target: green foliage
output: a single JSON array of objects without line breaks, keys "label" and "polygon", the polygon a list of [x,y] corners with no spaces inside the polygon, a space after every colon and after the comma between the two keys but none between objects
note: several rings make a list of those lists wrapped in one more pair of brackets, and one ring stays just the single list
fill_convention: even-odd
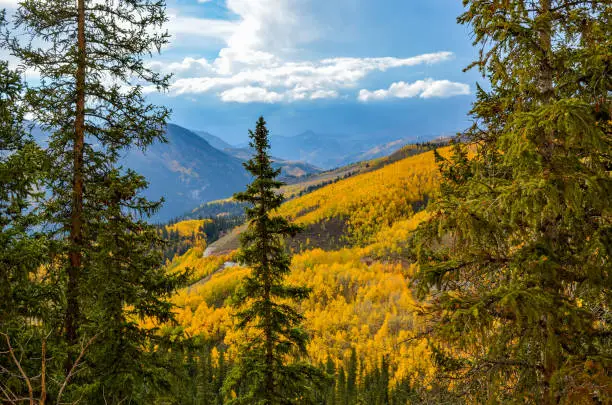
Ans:
[{"label": "green foliage", "polygon": [[[146,103],[141,86],[147,83],[160,89],[167,88],[167,79],[146,67],[143,59],[167,43],[168,34],[159,29],[166,20],[164,3],[155,0],[86,1],[24,0],[16,9],[11,28],[3,30],[2,43],[23,64],[39,72],[41,81],[27,89],[24,100],[35,122],[51,136],[44,152],[48,167],[42,179],[45,197],[36,208],[37,218],[52,244],[40,272],[52,281],[58,293],[48,305],[57,316],[33,316],[29,320],[39,334],[45,333],[53,359],[47,370],[61,382],[82,354],[78,374],[70,378],[63,401],[83,400],[88,403],[118,403],[129,399],[131,403],[148,403],[157,391],[166,387],[167,372],[157,350],[162,344],[154,330],[145,329],[139,322],[145,318],[167,323],[172,317],[169,295],[187,279],[184,274],[168,275],[163,267],[160,238],[146,219],[161,203],[146,201],[139,193],[148,185],[142,176],[118,166],[118,157],[129,147],[145,148],[155,141],[162,140],[169,110]],[[49,387],[49,400],[53,400],[58,387]],[[12,290],[23,297],[30,297],[25,291]],[[27,370],[31,376],[39,374],[34,370]],[[83,353],[85,341],[91,343]]]},{"label": "green foliage", "polygon": [[201,230],[206,236],[206,240],[208,244],[212,244],[213,242],[217,240],[226,233],[237,227],[243,224],[245,220],[243,216],[221,216],[214,218],[210,218],[205,222],[201,228]]},{"label": "green foliage", "polygon": [[472,113],[474,125],[464,134],[449,161],[440,157],[443,182],[441,195],[432,208],[434,219],[420,229],[417,240],[418,270],[414,282],[415,290],[430,303],[435,358],[440,370],[440,381],[453,381],[453,388],[471,403],[601,403],[611,396],[609,371],[612,364],[610,307],[612,303],[610,260],[612,236],[610,201],[612,182],[610,175],[612,62],[612,9],[609,2],[553,0],[492,2],[487,0],[465,0],[466,10],[458,22],[470,25],[481,48],[480,58],[474,63],[491,81],[490,92],[479,87]]},{"label": "green foliage", "polygon": [[[51,242],[39,231],[40,219],[34,208],[43,195],[38,189],[46,166],[43,153],[26,133],[23,120],[24,113],[22,96],[23,86],[18,73],[9,69],[6,62],[0,60],[0,185],[0,281],[0,402],[6,403],[14,396],[24,397],[28,395],[27,383],[19,372],[19,367],[28,371],[40,369],[41,342],[46,334],[44,330],[39,331],[30,324],[32,319],[52,320],[56,314],[49,300],[59,298],[51,280],[42,273],[40,267],[45,260]],[[31,384],[33,395],[40,393],[39,383],[35,382]],[[12,349],[15,357],[10,354]],[[0,13],[0,23],[3,17]]]},{"label": "green foliage", "polygon": [[43,154],[26,133],[23,124],[23,109],[20,105],[23,88],[18,72],[10,71],[6,62],[0,60],[0,182],[2,186],[0,190],[0,260],[2,267],[0,274],[0,330],[4,331],[5,322],[12,323],[17,316],[21,321],[37,313],[36,308],[41,308],[36,302],[36,297],[42,293],[31,289],[36,288],[31,279],[38,273],[38,268],[43,261],[48,245],[44,235],[34,230],[39,223],[38,218],[32,211],[33,200],[42,197],[38,190],[45,165]]},{"label": "green foliage", "polygon": [[217,218],[225,216],[230,217],[243,217],[245,208],[247,204],[229,199],[221,200],[208,202],[201,205],[183,217],[177,220],[188,219]]},{"label": "green foliage", "polygon": [[261,116],[254,131],[250,131],[251,147],[255,149],[255,156],[244,165],[255,178],[247,187],[247,191],[234,195],[235,200],[251,204],[245,209],[249,228],[241,236],[242,248],[236,260],[249,267],[252,273],[245,278],[235,297],[239,311],[237,315],[237,329],[245,332],[246,338],[240,349],[237,363],[228,376],[224,389],[228,395],[233,392],[238,396],[230,403],[255,405],[298,404],[314,403],[316,391],[323,380],[323,374],[305,361],[308,336],[301,326],[303,317],[290,305],[290,301],[298,301],[307,297],[310,291],[306,288],[287,285],[282,282],[290,271],[290,258],[286,252],[283,239],[296,234],[300,228],[291,224],[284,218],[273,215],[285,198],[277,191],[283,184],[275,179],[280,173],[280,169],[273,169],[269,154],[269,134],[264,120]]}]

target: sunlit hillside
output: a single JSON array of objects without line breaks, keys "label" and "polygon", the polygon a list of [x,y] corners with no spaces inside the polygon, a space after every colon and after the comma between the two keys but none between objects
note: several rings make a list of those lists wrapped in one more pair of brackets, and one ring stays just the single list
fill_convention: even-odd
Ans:
[{"label": "sunlit hillside", "polygon": [[187,220],[178,222],[174,224],[167,225],[166,228],[168,232],[177,232],[180,237],[191,237],[192,235],[196,235],[200,232],[200,228],[209,220],[204,219],[202,220]]},{"label": "sunlit hillside", "polygon": [[[430,376],[433,370],[428,360],[426,343],[415,338],[422,330],[415,313],[417,306],[409,289],[411,269],[403,254],[411,233],[429,214],[422,210],[424,201],[436,191],[438,176],[433,151],[406,158],[376,170],[341,180],[284,204],[279,212],[307,225],[316,223],[331,224],[334,218],[341,218],[349,224],[347,238],[357,239],[362,243],[350,244],[335,250],[305,249],[293,257],[292,273],[287,281],[312,287],[312,295],[301,306],[307,327],[313,336],[308,348],[311,358],[321,364],[331,360],[338,366],[346,367],[351,351],[355,349],[364,374],[376,367],[385,355],[390,361],[391,382],[395,383]],[[226,301],[248,270],[235,265],[230,254],[205,256],[203,247],[195,247],[173,261],[170,267],[173,271],[190,267],[200,279],[173,297],[178,306],[177,319],[189,336],[201,335],[226,348],[231,356],[238,336],[233,333],[231,311]]]},{"label": "sunlit hillside", "polygon": [[[312,225],[334,218],[340,219],[347,224],[348,237],[354,241],[365,242],[379,231],[401,219],[409,217],[415,212],[423,208],[429,197],[437,190],[438,178],[433,150],[398,161],[380,169],[331,184],[299,198],[287,202],[280,211],[281,215],[287,216],[304,225]],[[443,148],[440,153],[445,154],[447,149]]]}]

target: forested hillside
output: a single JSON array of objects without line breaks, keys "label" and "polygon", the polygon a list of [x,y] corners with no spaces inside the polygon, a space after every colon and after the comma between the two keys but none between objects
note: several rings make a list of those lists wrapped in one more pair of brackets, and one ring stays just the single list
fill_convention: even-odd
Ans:
[{"label": "forested hillside", "polygon": [[[313,334],[307,349],[312,360],[328,368],[333,367],[333,378],[337,380],[325,401],[332,401],[335,395],[354,402],[369,391],[365,383],[384,368],[389,382],[388,389],[398,398],[418,397],[418,391],[430,383],[433,370],[426,341],[418,337],[426,328],[418,319],[419,306],[412,296],[409,285],[412,267],[405,259],[411,232],[429,215],[423,211],[427,198],[435,194],[439,186],[439,178],[433,150],[405,158],[376,170],[341,180],[289,201],[280,208],[278,214],[310,226],[289,245],[301,252],[294,256],[288,282],[313,288],[310,297],[299,306],[306,319],[305,327]],[[224,352],[225,361],[231,362],[241,338],[232,331],[232,311],[229,305],[231,296],[249,270],[235,264],[235,253],[205,256],[203,247],[197,246],[173,260],[170,269],[193,268],[199,279],[176,295],[172,300],[178,306],[177,319],[183,331],[190,336],[200,336],[214,347],[214,353]],[[353,389],[342,388],[340,380],[348,375],[351,368],[357,368],[351,372]],[[331,237],[339,240],[335,248],[323,250],[316,245],[329,245],[325,239]],[[185,228],[190,221],[177,224]],[[448,147],[439,151],[446,156]],[[347,225],[334,228],[337,222]]]},{"label": "forested hillside", "polygon": [[[612,405],[612,3],[608,0],[463,0],[457,16],[449,1],[360,3],[350,10],[328,1],[324,4],[261,0],[173,2],[169,11],[164,0],[0,0],[0,45],[0,403],[10,405],[422,405],[447,404]],[[334,118],[363,136],[325,136],[309,131],[295,137],[274,136],[260,111],[240,160],[210,145],[227,146],[221,139],[169,124],[173,105],[205,108],[229,113],[210,120],[219,129],[240,125],[257,109],[265,112],[276,127],[325,125],[337,111],[353,111]],[[444,99],[471,96],[470,124],[454,138],[409,145],[392,133],[410,133],[395,125],[418,111],[436,112],[418,119],[435,128],[461,104]],[[464,33],[476,48],[473,55],[443,51],[407,57],[338,57],[332,51],[340,43],[344,53],[362,54],[359,46],[376,45],[376,52],[450,43],[460,49]],[[413,82],[381,82],[414,75],[450,73],[434,64],[472,61],[463,71],[477,70],[483,83],[475,85],[426,76]],[[214,59],[186,56],[195,43],[208,56],[214,41],[225,43]],[[277,151],[316,162],[329,170],[275,158]],[[418,37],[419,41],[393,41],[393,48],[379,40],[392,29],[391,39]],[[320,21],[308,12],[339,11],[333,20]],[[182,62],[156,56],[163,51],[184,56]],[[361,31],[371,39],[348,40]],[[301,46],[320,45],[318,54]],[[358,29],[344,23],[357,17]],[[192,121],[192,112],[177,114]]]}]

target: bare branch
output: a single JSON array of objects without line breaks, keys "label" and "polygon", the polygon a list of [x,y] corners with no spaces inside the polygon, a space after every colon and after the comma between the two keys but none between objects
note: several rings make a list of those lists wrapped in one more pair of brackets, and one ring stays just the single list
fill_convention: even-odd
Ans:
[{"label": "bare branch", "polygon": [[11,344],[9,335],[0,331],[0,335],[4,336],[12,359],[19,371],[22,377],[26,383],[28,390],[30,404],[33,405],[35,404],[34,399],[33,389],[30,380],[25,372],[22,367],[20,362],[17,358],[14,352],[13,348]]},{"label": "bare branch", "polygon": [[84,355],[89,346],[91,345],[98,335],[96,334],[84,345],[83,345],[79,354],[77,358],[72,366],[61,387],[59,391],[56,404],[59,405],[61,404],[61,398],[66,387],[68,383],[74,374]]}]

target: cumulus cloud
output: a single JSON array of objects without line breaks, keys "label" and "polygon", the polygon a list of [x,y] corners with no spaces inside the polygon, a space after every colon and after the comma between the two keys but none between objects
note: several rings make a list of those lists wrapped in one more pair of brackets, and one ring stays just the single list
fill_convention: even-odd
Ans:
[{"label": "cumulus cloud", "polygon": [[319,31],[315,22],[305,8],[309,5],[302,0],[227,0],[226,5],[229,11],[238,16],[238,21],[236,29],[227,42],[227,47],[220,52],[216,63],[219,69],[226,73],[232,72],[244,65],[255,65],[260,66],[276,62],[278,57],[291,51],[302,44],[308,43],[319,37]]},{"label": "cumulus cloud", "polygon": [[359,100],[364,102],[371,101],[383,100],[391,98],[412,98],[416,97],[425,98],[446,98],[461,95],[470,95],[470,86],[463,83],[453,82],[446,80],[436,80],[429,78],[424,80],[419,80],[412,83],[407,83],[402,81],[393,83],[388,89],[382,89],[371,91],[364,89],[360,90],[358,97]]},{"label": "cumulus cloud", "polygon": [[[175,74],[170,92],[175,95],[217,94],[223,102],[263,102],[270,103],[337,98],[341,90],[358,88],[359,84],[365,77],[374,72],[384,72],[390,69],[440,63],[454,58],[452,52],[434,52],[406,58],[389,57],[369,58],[337,57],[320,60],[295,61],[295,50],[319,37],[319,30],[308,9],[308,4],[302,0],[226,0],[226,9],[237,17],[231,20],[208,20],[171,14],[170,31],[175,34],[197,37],[212,37],[222,40],[225,44],[213,59],[187,57],[180,61],[164,62],[158,61],[151,63],[151,67],[161,72]],[[435,89],[429,89],[433,96],[437,96]],[[422,97],[429,97],[424,89]],[[364,98],[382,97],[368,95]]]},{"label": "cumulus cloud", "polygon": [[[309,100],[338,97],[338,90],[343,89],[355,88],[363,78],[375,71],[384,71],[393,68],[443,62],[453,57],[451,52],[438,52],[406,58],[331,58],[318,61],[291,62],[275,61],[235,72],[229,73],[215,61],[209,62],[204,59],[185,58],[182,62],[166,63],[156,62],[151,66],[165,73],[174,73],[177,78],[172,85],[171,92],[178,95],[191,94],[201,94],[221,90],[224,95],[226,90],[237,87],[244,89],[260,88],[274,90],[273,93],[284,95],[283,97],[246,97],[252,101],[286,101]],[[223,101],[243,101],[234,99],[234,94],[230,92],[231,98],[222,98]]]},{"label": "cumulus cloud", "polygon": [[262,87],[247,86],[235,87],[224,91],[219,94],[220,99],[225,102],[247,103],[256,102],[268,103],[289,102],[304,100],[313,100],[327,98],[335,98],[339,96],[338,92],[332,90],[328,91],[324,90],[308,91],[301,89],[294,89],[281,92],[272,91]]},{"label": "cumulus cloud", "polygon": [[246,86],[244,87],[236,87],[220,93],[220,97],[222,101],[243,103],[256,102],[275,103],[283,100],[283,95],[273,91],[270,91],[261,87]]},{"label": "cumulus cloud", "polygon": [[154,61],[149,63],[148,66],[153,69],[165,73],[171,73],[179,77],[186,74],[193,76],[196,75],[202,75],[209,74],[215,70],[213,68],[205,58],[197,58],[187,57],[179,62],[168,62]]},{"label": "cumulus cloud", "polygon": [[165,27],[173,38],[181,42],[186,40],[193,41],[199,38],[208,38],[217,39],[226,43],[236,31],[239,24],[233,21],[216,19],[208,19],[193,17],[182,15],[176,10],[168,10],[168,17],[169,20]]}]

